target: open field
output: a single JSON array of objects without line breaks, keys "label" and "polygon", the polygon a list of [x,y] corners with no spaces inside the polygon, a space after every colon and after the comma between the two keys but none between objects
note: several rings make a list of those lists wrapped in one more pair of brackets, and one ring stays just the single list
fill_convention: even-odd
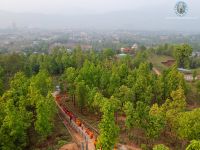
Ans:
[{"label": "open field", "polygon": [[151,62],[155,68],[156,68],[160,71],[164,71],[162,70],[169,68],[160,62],[164,62],[168,60],[172,60],[173,58],[169,56],[165,56],[163,55],[161,56],[153,54],[150,54],[149,59],[148,57],[149,62]]}]

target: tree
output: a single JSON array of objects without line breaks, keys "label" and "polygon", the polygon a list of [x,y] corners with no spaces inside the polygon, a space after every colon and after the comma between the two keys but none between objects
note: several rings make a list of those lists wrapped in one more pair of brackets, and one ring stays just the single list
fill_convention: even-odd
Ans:
[{"label": "tree", "polygon": [[78,82],[76,86],[76,91],[78,102],[79,107],[82,113],[82,110],[85,106],[87,103],[88,93],[87,95],[88,91],[88,87],[85,83],[84,81],[80,81],[82,82]]},{"label": "tree", "polygon": [[4,93],[1,99],[2,109],[0,112],[1,113],[0,122],[0,149],[23,149],[27,144],[27,130],[30,126],[31,125],[32,113],[27,110],[28,104],[29,106],[27,99],[28,85],[29,81],[25,76],[23,73],[20,72],[15,74],[14,78],[11,80],[10,85],[10,89]]},{"label": "tree", "polygon": [[119,89],[120,90],[116,93],[115,94],[116,97],[120,100],[121,104],[121,109],[123,107],[124,103],[128,101],[132,101],[133,95],[132,91],[131,90],[131,89],[126,86],[122,85]]},{"label": "tree", "polygon": [[132,129],[130,128],[134,127],[134,124],[137,118],[136,119],[136,114],[134,110],[133,104],[132,103],[128,101],[128,102],[125,103],[124,107],[124,111],[126,115],[126,117],[125,124],[128,129]]},{"label": "tree", "polygon": [[115,72],[113,72],[110,78],[109,88],[108,89],[110,96],[114,94],[116,91],[117,93],[117,91],[120,86],[120,79],[119,75]]},{"label": "tree", "polygon": [[150,110],[148,122],[148,127],[146,129],[146,134],[150,139],[154,139],[159,137],[161,132],[161,130],[162,132],[165,126],[165,118],[163,118],[162,114],[158,113],[152,113],[151,110]]},{"label": "tree", "polygon": [[151,110],[150,107],[148,105],[140,101],[138,101],[136,105],[136,108],[134,108],[132,103],[130,102],[126,102],[124,109],[126,116],[126,121],[125,123],[127,128],[129,129],[134,127],[137,128],[142,128],[147,136],[148,138],[153,139],[159,137],[160,134],[165,125],[163,116],[157,111],[155,111],[155,107],[154,106]]},{"label": "tree", "polygon": [[194,140],[193,139],[187,147],[186,150],[199,150],[200,148],[200,141]]},{"label": "tree", "polygon": [[162,86],[163,96],[162,94],[162,99],[165,100],[170,97],[170,95],[172,91],[176,91],[180,86],[184,91],[184,93],[188,92],[186,90],[186,85],[184,77],[182,73],[178,72],[177,67],[176,65],[174,66],[168,70],[164,72],[161,78],[162,82],[163,82]]},{"label": "tree", "polygon": [[26,111],[24,107],[15,107],[13,99],[8,99],[5,108],[6,106],[5,111],[6,115],[0,128],[0,149],[6,149],[4,150],[11,149],[24,149],[27,144],[27,130],[30,126],[31,124],[30,120],[31,121],[32,114],[31,113]]},{"label": "tree", "polygon": [[187,67],[189,67],[189,57],[191,56],[192,52],[192,47],[190,45],[186,44],[184,44],[176,46],[175,51],[175,56],[178,66],[178,67],[182,68]]},{"label": "tree", "polygon": [[175,121],[177,121],[177,117],[180,112],[184,112],[186,108],[186,100],[183,89],[181,88],[177,89],[179,90],[173,91],[172,91],[171,95],[171,99],[167,99],[164,104],[163,103],[157,112],[159,112],[164,119],[166,119],[167,125],[168,125],[168,129],[171,131],[172,130],[176,131],[177,122]]},{"label": "tree", "polygon": [[35,126],[35,130],[44,137],[46,137],[51,133],[53,126],[53,121],[55,113],[55,106],[53,98],[51,94],[52,87],[52,83],[51,79],[45,71],[40,71],[37,75],[32,77],[31,80],[31,82],[29,88],[29,99],[32,107],[35,111],[34,112],[34,116],[36,116],[36,118],[34,121]]},{"label": "tree", "polygon": [[197,71],[195,69],[192,74],[193,78],[193,81],[195,81],[197,76]]},{"label": "tree", "polygon": [[35,124],[35,129],[38,133],[44,137],[46,137],[52,132],[53,126],[53,122],[54,116],[56,111],[55,106],[53,99],[53,98],[49,92],[46,98],[44,97],[37,92],[38,94],[35,95],[35,97],[39,100],[36,103],[36,115],[37,113]]},{"label": "tree", "polygon": [[74,65],[74,67],[79,68],[81,68],[84,62],[84,54],[81,48],[81,46],[78,46],[73,50],[72,55],[72,61]]},{"label": "tree", "polygon": [[29,89],[31,94],[34,90],[37,90],[41,95],[45,97],[47,96],[49,91],[52,90],[52,81],[50,77],[46,71],[45,70],[41,70],[37,75],[32,77],[31,80],[30,87]]},{"label": "tree", "polygon": [[149,64],[147,63],[141,63],[139,67],[136,72],[136,76],[135,80],[136,79],[134,84],[132,88],[132,89],[134,96],[134,103],[138,103],[136,102],[139,101],[143,102],[147,104],[151,104],[150,103],[153,97],[152,86],[152,75],[150,71]]},{"label": "tree", "polygon": [[103,54],[104,58],[112,58],[113,57],[115,53],[114,50],[107,48],[105,49],[103,49]]},{"label": "tree", "polygon": [[162,144],[158,144],[160,145],[155,145],[153,148],[153,150],[170,150],[168,147]]},{"label": "tree", "polygon": [[196,140],[200,140],[200,119],[199,117],[200,113],[200,109],[198,108],[191,111],[185,112],[180,113],[176,118],[177,120],[177,126],[176,131],[178,135],[181,139]]},{"label": "tree", "polygon": [[200,93],[200,81],[197,81],[196,86],[198,93]]},{"label": "tree", "polygon": [[3,83],[4,77],[4,71],[2,67],[0,65],[0,95],[2,95],[4,91],[4,87]]},{"label": "tree", "polygon": [[75,95],[76,89],[75,80],[77,76],[77,72],[75,68],[71,67],[70,67],[66,69],[64,73],[61,77],[61,81],[63,82],[64,89],[65,91],[66,89],[72,98],[72,100],[74,103],[75,106]]},{"label": "tree", "polygon": [[100,147],[104,150],[108,150],[113,149],[117,141],[119,130],[118,126],[115,124],[115,120],[114,115],[115,107],[107,98],[101,106],[100,105],[100,110],[103,114],[101,122],[99,124],[99,128],[100,134],[98,138],[98,147]]}]

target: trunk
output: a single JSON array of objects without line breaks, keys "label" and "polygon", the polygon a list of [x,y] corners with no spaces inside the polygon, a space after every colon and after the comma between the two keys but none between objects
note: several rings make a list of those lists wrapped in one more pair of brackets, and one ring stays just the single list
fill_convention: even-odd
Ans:
[{"label": "trunk", "polygon": [[76,106],[75,99],[75,95],[73,95],[73,96],[74,108]]},{"label": "trunk", "polygon": [[115,114],[115,120],[117,124],[117,115],[118,115],[116,111]]}]

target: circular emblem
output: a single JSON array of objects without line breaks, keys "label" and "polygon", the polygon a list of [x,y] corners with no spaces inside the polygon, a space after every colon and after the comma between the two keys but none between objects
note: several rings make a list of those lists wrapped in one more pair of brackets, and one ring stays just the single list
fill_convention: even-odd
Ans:
[{"label": "circular emblem", "polygon": [[188,10],[187,4],[185,3],[186,2],[180,1],[176,3],[175,8],[175,12],[178,16],[182,17],[186,15]]}]

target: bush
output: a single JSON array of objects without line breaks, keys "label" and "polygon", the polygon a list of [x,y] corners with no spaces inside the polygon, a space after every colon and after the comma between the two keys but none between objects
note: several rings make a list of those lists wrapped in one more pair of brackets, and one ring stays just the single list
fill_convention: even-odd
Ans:
[{"label": "bush", "polygon": [[187,150],[200,150],[200,141],[194,140],[192,140],[186,149]]},{"label": "bush", "polygon": [[144,150],[148,150],[147,145],[145,144],[141,144],[141,149]]},{"label": "bush", "polygon": [[153,148],[153,150],[170,150],[168,147],[162,144],[158,144],[160,145],[155,145]]}]

